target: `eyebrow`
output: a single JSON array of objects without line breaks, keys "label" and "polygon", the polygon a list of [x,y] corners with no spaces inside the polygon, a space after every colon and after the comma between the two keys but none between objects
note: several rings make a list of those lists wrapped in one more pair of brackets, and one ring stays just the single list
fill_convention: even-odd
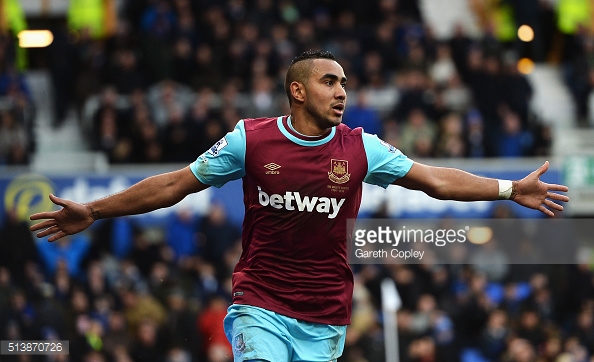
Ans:
[{"label": "eyebrow", "polygon": [[[324,75],[319,79],[330,79],[335,81],[339,80],[339,77],[337,75],[330,73],[328,73]],[[340,79],[341,83],[346,83],[347,81],[347,77],[343,77]]]}]

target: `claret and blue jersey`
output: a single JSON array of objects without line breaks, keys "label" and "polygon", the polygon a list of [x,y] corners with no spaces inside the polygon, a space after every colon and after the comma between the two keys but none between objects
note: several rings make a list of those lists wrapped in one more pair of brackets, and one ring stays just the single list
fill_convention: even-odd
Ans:
[{"label": "claret and blue jersey", "polygon": [[233,179],[243,178],[245,213],[242,238],[243,252],[233,274],[233,303],[260,307],[291,317],[310,322],[337,325],[350,324],[353,277],[347,261],[347,219],[356,218],[360,204],[363,182],[385,187],[406,174],[413,162],[392,146],[358,128],[353,130],[342,124],[332,128],[324,135],[313,137],[301,135],[292,128],[290,116],[274,118],[244,119],[234,129],[191,164],[191,170],[201,183],[218,187]]}]

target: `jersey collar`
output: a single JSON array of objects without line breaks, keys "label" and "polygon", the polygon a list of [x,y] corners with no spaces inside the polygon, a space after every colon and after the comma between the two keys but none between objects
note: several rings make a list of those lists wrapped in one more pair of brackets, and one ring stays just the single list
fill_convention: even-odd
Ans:
[{"label": "jersey collar", "polygon": [[328,132],[322,135],[318,136],[307,136],[300,133],[295,130],[292,125],[290,116],[281,116],[277,118],[277,124],[279,129],[283,135],[293,142],[300,145],[305,146],[317,146],[322,145],[328,142],[333,138],[336,131],[336,127],[332,127]]}]

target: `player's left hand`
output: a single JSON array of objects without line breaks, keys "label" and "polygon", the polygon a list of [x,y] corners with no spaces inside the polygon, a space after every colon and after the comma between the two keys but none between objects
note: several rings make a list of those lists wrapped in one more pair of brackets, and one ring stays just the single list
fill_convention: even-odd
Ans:
[{"label": "player's left hand", "polygon": [[512,200],[521,205],[530,208],[541,211],[548,216],[555,216],[552,210],[563,211],[563,206],[558,203],[560,201],[565,202],[569,202],[569,197],[555,192],[568,192],[568,187],[563,185],[551,184],[540,181],[540,177],[549,169],[549,163],[547,160],[542,166],[519,181],[514,181],[515,191],[515,196],[512,194]]}]

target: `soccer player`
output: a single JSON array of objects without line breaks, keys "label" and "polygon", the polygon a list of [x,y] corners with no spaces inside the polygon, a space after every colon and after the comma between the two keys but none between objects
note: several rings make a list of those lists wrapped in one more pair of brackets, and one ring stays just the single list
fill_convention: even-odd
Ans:
[{"label": "soccer player", "polygon": [[344,346],[346,327],[350,322],[353,276],[347,261],[347,219],[357,217],[364,182],[386,187],[391,184],[422,191],[435,198],[466,201],[508,199],[550,215],[564,208],[557,201],[568,202],[568,197],[556,192],[566,192],[568,187],[543,182],[538,179],[548,168],[548,162],[519,181],[489,179],[451,168],[433,167],[412,161],[391,145],[359,129],[351,129],[341,123],[347,100],[345,89],[347,77],[330,52],[310,51],[296,57],[287,71],[285,83],[291,114],[278,117],[240,120],[235,128],[186,168],[150,177],[119,193],[83,205],[51,195],[50,199],[62,208],[57,211],[33,214],[31,220],[44,220],[32,226],[38,237],[49,237],[49,242],[85,230],[96,220],[148,212],[173,205],[189,194],[201,191],[210,186],[220,187],[230,180],[243,178],[245,213],[242,238],[243,252],[233,274],[233,302],[223,323],[236,361],[333,361],[340,357]]}]

